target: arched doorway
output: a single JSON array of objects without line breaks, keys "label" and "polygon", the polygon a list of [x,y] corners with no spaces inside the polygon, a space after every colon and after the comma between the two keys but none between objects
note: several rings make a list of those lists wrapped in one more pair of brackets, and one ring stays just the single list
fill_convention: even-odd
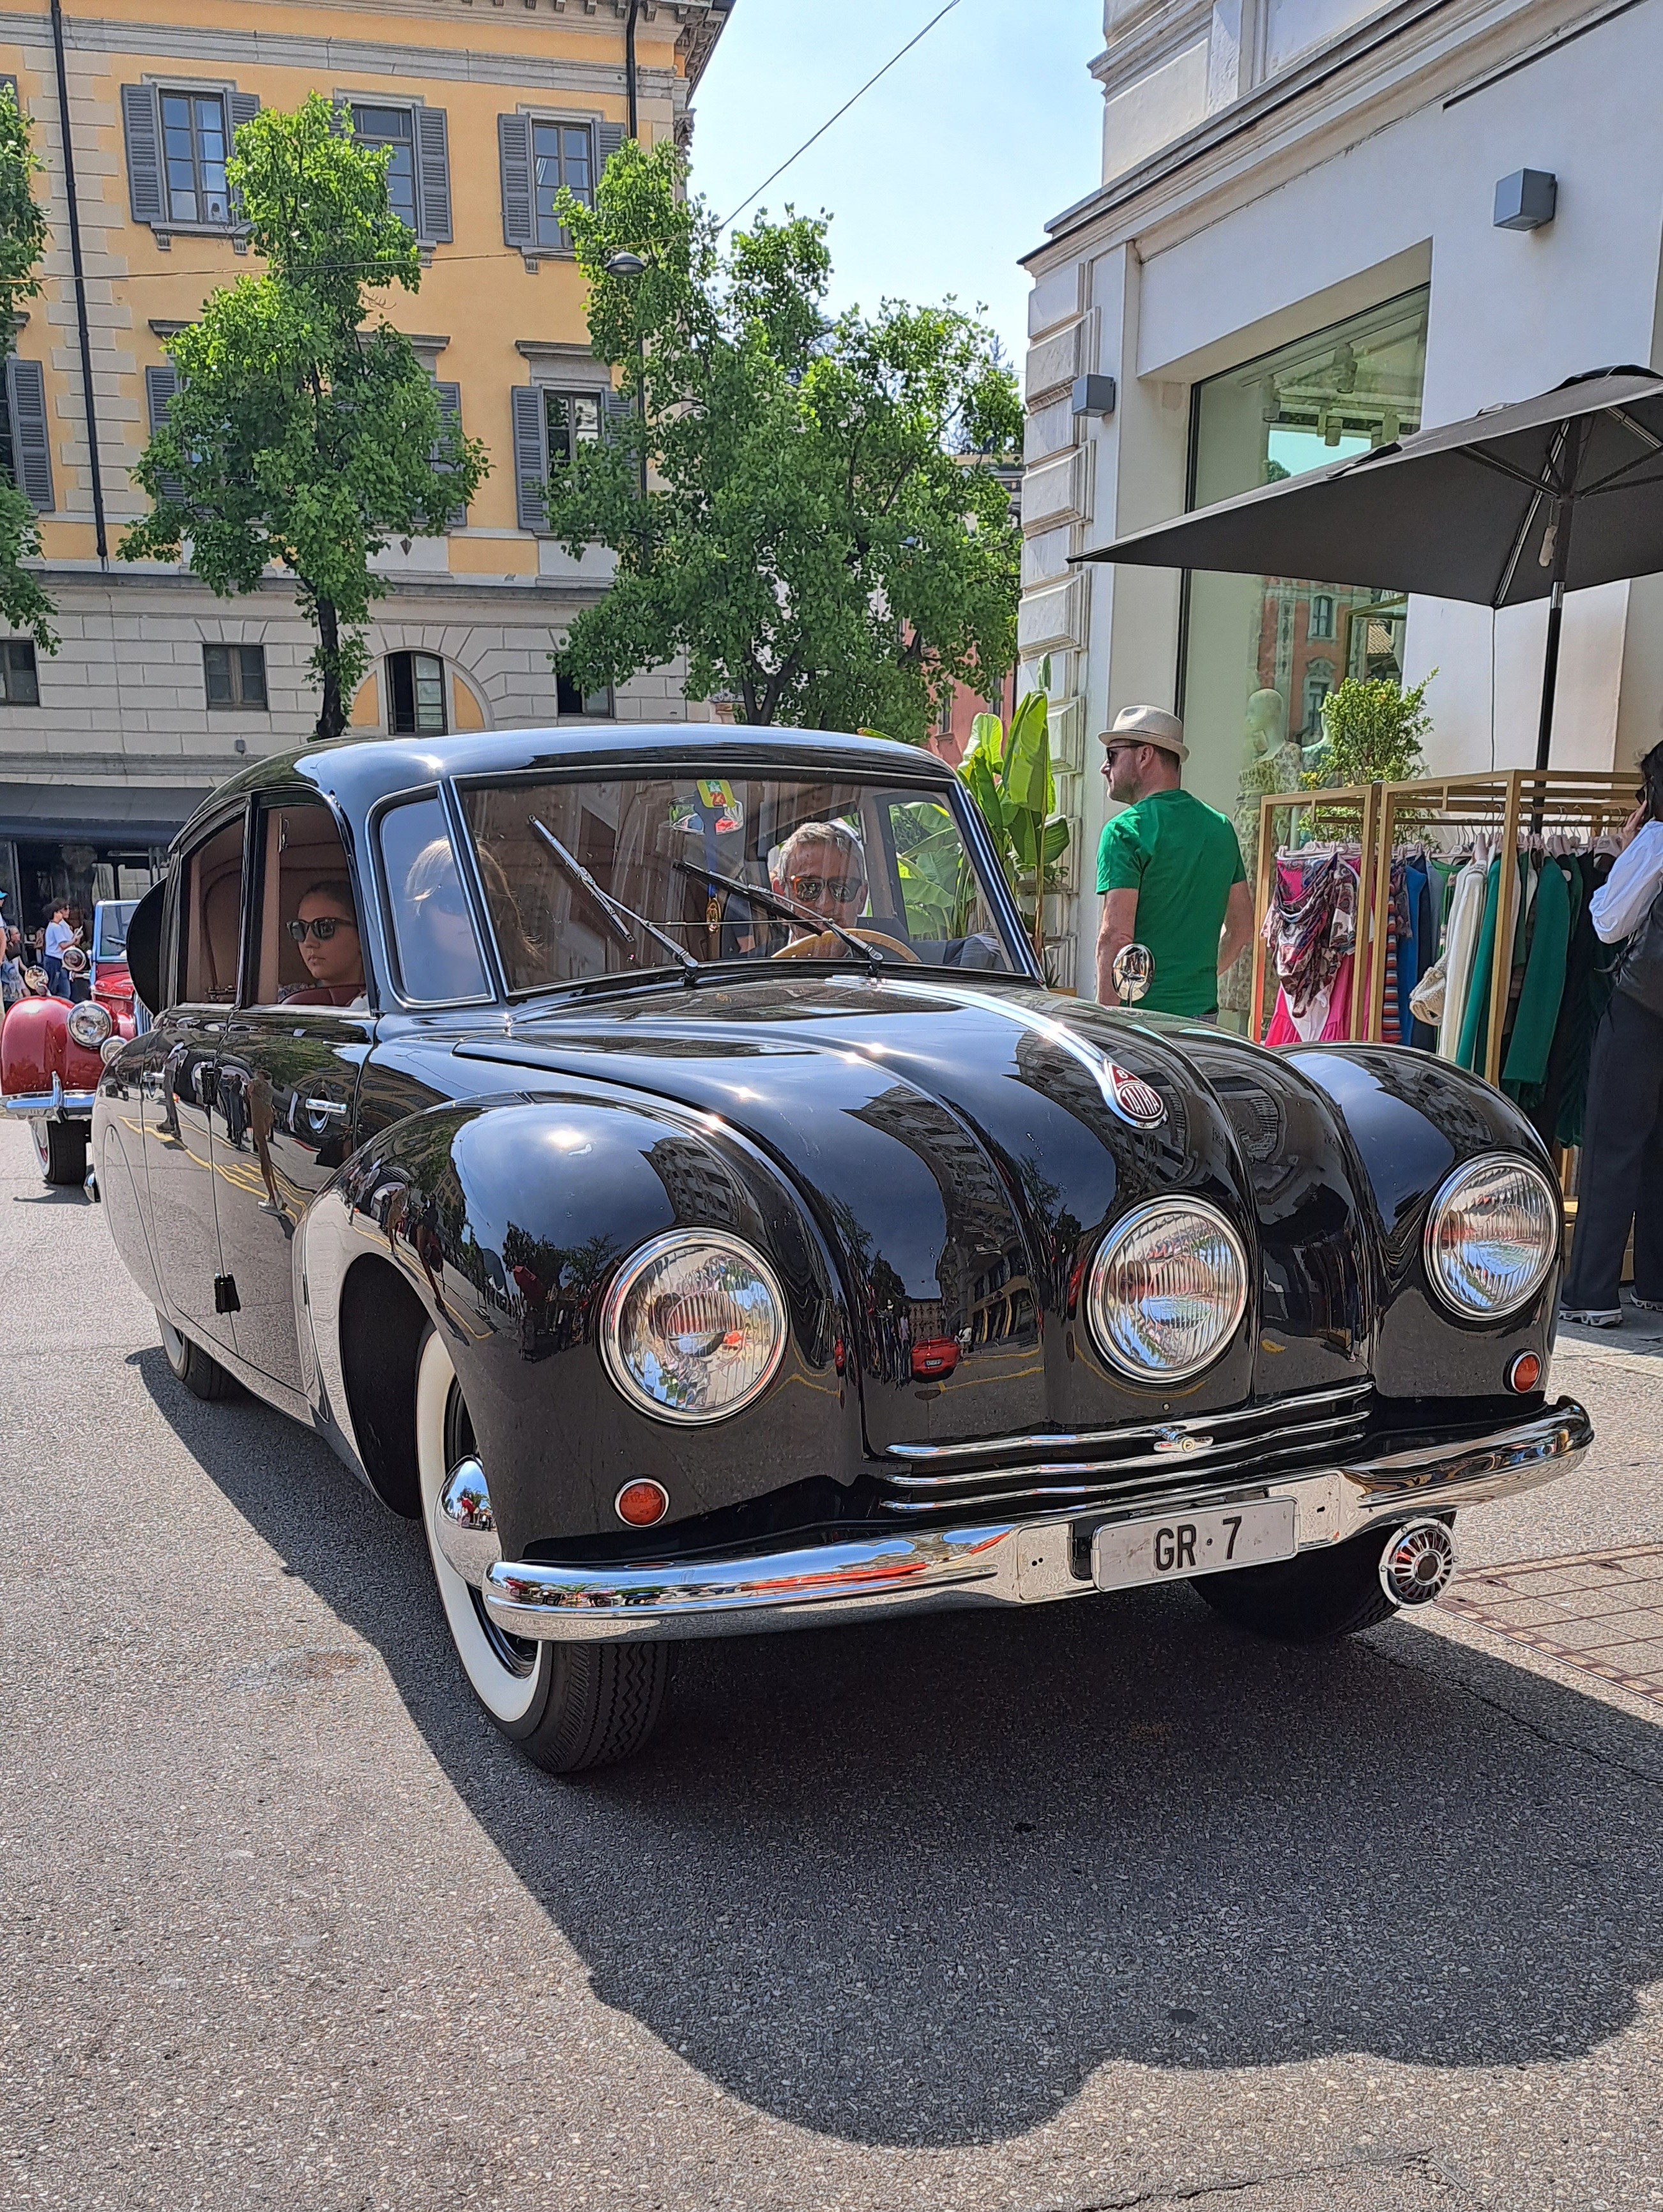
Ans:
[{"label": "arched doorway", "polygon": [[422,735],[483,730],[489,726],[483,702],[467,678],[442,656],[417,648],[404,648],[385,654],[360,685],[352,703],[349,726],[357,734]]}]

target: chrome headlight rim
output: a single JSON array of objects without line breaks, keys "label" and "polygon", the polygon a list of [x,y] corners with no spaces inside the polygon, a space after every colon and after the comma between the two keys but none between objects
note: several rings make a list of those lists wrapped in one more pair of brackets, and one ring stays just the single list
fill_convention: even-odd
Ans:
[{"label": "chrome headlight rim", "polygon": [[[722,1230],[682,1229],[660,1234],[637,1249],[621,1265],[603,1301],[600,1333],[603,1363],[614,1386],[630,1407],[673,1428],[711,1425],[734,1418],[756,1404],[774,1380],[783,1359],[789,1335],[789,1309],[777,1276],[770,1261],[744,1240]],[[672,1252],[715,1248],[740,1262],[761,1281],[772,1303],[777,1322],[772,1351],[764,1367],[740,1396],[716,1409],[689,1409],[664,1405],[641,1389],[624,1355],[619,1333],[625,1304],[638,1279],[653,1264]]]},{"label": "chrome headlight rim", "polygon": [[[1483,1324],[1515,1319],[1538,1295],[1550,1277],[1562,1245],[1563,1204],[1562,1194],[1541,1164],[1524,1155],[1497,1152],[1481,1154],[1453,1169],[1438,1188],[1428,1207],[1422,1241],[1422,1260],[1428,1283],[1441,1304],[1459,1322]],[[1438,1232],[1449,1206],[1466,1185],[1499,1170],[1533,1179],[1545,1196],[1556,1227],[1527,1289],[1502,1306],[1477,1306],[1461,1298],[1446,1279],[1436,1255]]]},{"label": "chrome headlight rim", "polygon": [[70,1038],[83,1049],[98,1051],[114,1031],[114,1024],[107,1008],[93,1000],[79,1001],[73,1006],[67,1019],[66,1027]]},{"label": "chrome headlight rim", "polygon": [[[1091,1341],[1100,1355],[1118,1376],[1146,1387],[1160,1388],[1191,1380],[1211,1368],[1224,1357],[1240,1331],[1249,1302],[1251,1278],[1246,1245],[1239,1230],[1220,1207],[1205,1200],[1170,1194],[1141,1202],[1116,1221],[1099,1246],[1088,1275],[1085,1310]],[[1104,1276],[1124,1245],[1156,1218],[1167,1216],[1201,1218],[1222,1235],[1233,1253],[1236,1268],[1236,1294],[1228,1323],[1203,1357],[1178,1364],[1154,1368],[1136,1364],[1119,1355],[1099,1316]]]}]

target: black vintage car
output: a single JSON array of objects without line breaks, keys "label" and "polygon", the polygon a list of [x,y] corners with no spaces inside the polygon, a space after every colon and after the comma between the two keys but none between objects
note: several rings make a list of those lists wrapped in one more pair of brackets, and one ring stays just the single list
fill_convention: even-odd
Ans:
[{"label": "black vintage car", "polygon": [[468,1682],[503,1730],[557,1772],[613,1760],[641,1745],[660,1717],[673,1640],[950,1606],[1031,1604],[1176,1578],[1236,1624],[1307,1643],[1343,1635],[1438,1593],[1451,1570],[1453,1511],[1562,1473],[1592,1440],[1582,1408],[1544,1395],[1559,1271],[1560,1197],[1534,1133],[1507,1099],[1464,1072],[1408,1049],[1335,1046],[1270,1054],[1207,1024],[1081,1004],[1045,989],[978,817],[945,766],[906,747],[813,733],[593,727],[323,747],[249,769],[203,806],[130,929],[131,964],[155,1027],[107,1050],[93,1121],[94,1173],[123,1260],[155,1304],[174,1374],[204,1399],[243,1387],[320,1431],[394,1512],[423,1518],[445,1613]]}]

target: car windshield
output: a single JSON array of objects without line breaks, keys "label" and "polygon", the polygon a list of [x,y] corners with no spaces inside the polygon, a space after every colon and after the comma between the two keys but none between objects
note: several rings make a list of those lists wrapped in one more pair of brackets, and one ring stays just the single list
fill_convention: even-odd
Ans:
[{"label": "car windshield", "polygon": [[138,902],[100,902],[95,910],[94,951],[98,957],[108,958],[125,953],[128,925]]},{"label": "car windshield", "polygon": [[539,775],[465,781],[459,787],[510,992],[529,992],[591,978],[677,965],[657,929],[697,962],[803,958],[864,966],[872,960],[964,969],[1015,970],[1020,960],[990,902],[946,793],[859,779],[701,773],[697,761],[684,773],[569,779]]}]

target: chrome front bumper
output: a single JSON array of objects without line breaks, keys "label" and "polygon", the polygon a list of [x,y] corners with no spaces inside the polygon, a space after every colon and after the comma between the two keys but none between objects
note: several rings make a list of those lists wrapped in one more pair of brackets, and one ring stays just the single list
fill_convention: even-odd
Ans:
[{"label": "chrome front bumper", "polygon": [[3,1101],[5,1112],[32,1119],[91,1119],[95,1095],[93,1091],[64,1091],[59,1075],[53,1073],[50,1092],[9,1097]]},{"label": "chrome front bumper", "polygon": [[1593,1425],[1579,1403],[1569,1399],[1488,1438],[1412,1449],[1256,1486],[1249,1480],[1117,1499],[1114,1509],[1021,1522],[1003,1518],[947,1528],[826,1539],[795,1548],[606,1567],[491,1560],[480,1525],[459,1529],[436,1512],[435,1534],[450,1564],[478,1590],[489,1617],[505,1632],[528,1640],[667,1640],[811,1626],[924,1609],[1041,1602],[1092,1594],[1094,1585],[1075,1572],[1075,1534],[1080,1527],[1267,1497],[1293,1498],[1300,1549],[1316,1549],[1414,1516],[1471,1506],[1550,1481],[1573,1468],[1593,1442]]}]

